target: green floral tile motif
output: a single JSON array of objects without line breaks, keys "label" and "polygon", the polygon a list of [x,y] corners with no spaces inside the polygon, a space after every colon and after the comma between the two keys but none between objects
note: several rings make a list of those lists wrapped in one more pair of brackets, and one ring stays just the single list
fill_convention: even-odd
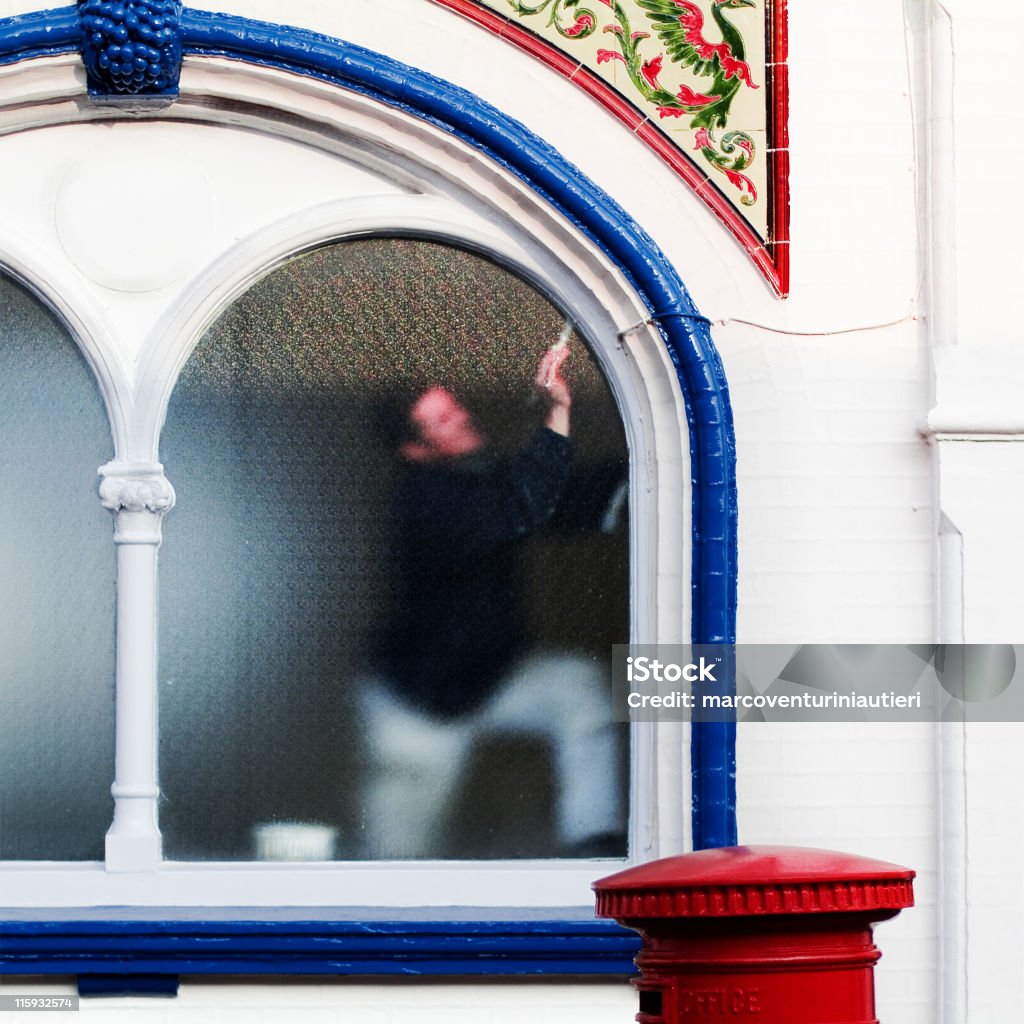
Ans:
[{"label": "green floral tile motif", "polygon": [[[754,183],[761,176],[754,164],[764,159],[758,148],[767,126],[765,101],[750,103],[751,94],[764,86],[765,0],[510,0],[479,0],[492,9],[518,22],[586,65],[620,65],[627,74],[631,88],[618,89],[656,125],[683,127],[711,174],[743,209],[764,205],[763,192]],[[596,50],[578,44],[597,35],[607,43]],[[744,99],[742,123],[731,112]],[[746,216],[752,224],[764,223],[763,216]],[[591,67],[597,74],[606,69]]]}]

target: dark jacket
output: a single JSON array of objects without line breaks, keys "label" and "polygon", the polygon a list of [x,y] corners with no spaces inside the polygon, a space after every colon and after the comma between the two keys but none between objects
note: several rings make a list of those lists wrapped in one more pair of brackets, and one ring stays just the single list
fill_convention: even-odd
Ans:
[{"label": "dark jacket", "polygon": [[395,606],[385,631],[379,666],[397,692],[419,708],[440,717],[454,717],[476,708],[491,695],[508,667],[528,644],[519,580],[517,542],[538,530],[552,517],[567,482],[572,464],[572,444],[567,438],[541,427],[515,456],[504,461],[479,453],[453,462],[411,463],[397,495],[394,518],[397,584]]}]

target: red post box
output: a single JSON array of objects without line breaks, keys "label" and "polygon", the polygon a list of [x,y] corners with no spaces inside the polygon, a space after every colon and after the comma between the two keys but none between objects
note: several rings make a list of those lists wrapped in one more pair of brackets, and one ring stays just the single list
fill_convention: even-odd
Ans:
[{"label": "red post box", "polygon": [[872,926],[913,904],[912,870],[888,863],[824,850],[763,846],[740,847],[699,851],[630,868],[596,882],[597,916],[613,918],[642,934],[643,946],[636,960],[641,975],[633,981],[639,991],[638,1024],[848,1024],[876,1024],[873,967],[881,955],[872,938]]}]

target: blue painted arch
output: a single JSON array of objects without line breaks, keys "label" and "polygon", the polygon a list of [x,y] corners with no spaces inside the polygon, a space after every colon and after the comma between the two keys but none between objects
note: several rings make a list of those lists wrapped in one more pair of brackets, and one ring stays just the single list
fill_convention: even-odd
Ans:
[{"label": "blue painted arch", "polygon": [[[692,640],[696,643],[732,643],[735,639],[737,551],[737,505],[734,432],[726,378],[706,320],[696,308],[675,269],[644,230],[608,195],[528,128],[467,91],[424,72],[358,46],[309,31],[231,16],[185,9],[180,22],[184,54],[214,55],[304,74],[365,95],[428,121],[477,149],[526,182],[616,263],[639,294],[660,330],[678,378],[688,417],[692,480]],[[736,843],[735,786],[735,724],[706,723],[693,725],[691,752],[693,779],[692,833],[695,849]],[[0,20],[0,63],[81,50],[82,40],[76,7],[66,7]]]}]

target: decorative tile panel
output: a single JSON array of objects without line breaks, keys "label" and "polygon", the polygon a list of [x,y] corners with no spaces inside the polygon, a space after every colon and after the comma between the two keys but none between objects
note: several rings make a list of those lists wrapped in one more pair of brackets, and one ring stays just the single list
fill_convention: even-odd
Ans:
[{"label": "decorative tile panel", "polygon": [[531,53],[587,91],[655,151],[701,196],[743,245],[779,296],[788,291],[788,204],[786,0],[434,0],[470,18]]}]

